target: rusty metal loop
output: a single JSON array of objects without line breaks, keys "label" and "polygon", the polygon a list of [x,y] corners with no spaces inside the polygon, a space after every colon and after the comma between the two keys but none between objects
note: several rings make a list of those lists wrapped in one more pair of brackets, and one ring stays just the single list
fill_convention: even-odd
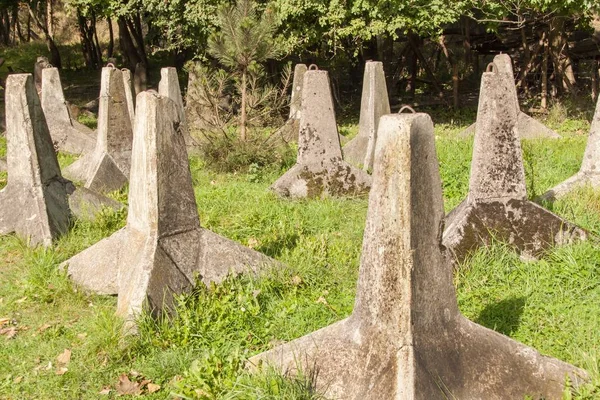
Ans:
[{"label": "rusty metal loop", "polygon": [[497,72],[498,70],[498,68],[494,62],[492,62],[488,64],[486,68],[486,72]]},{"label": "rusty metal loop", "polygon": [[407,105],[403,105],[398,112],[398,114],[401,114],[403,111],[408,110],[413,113],[417,113],[416,112],[411,106]]},{"label": "rusty metal loop", "polygon": [[317,70],[319,69],[317,65],[315,64],[311,64],[308,69],[309,70]]}]

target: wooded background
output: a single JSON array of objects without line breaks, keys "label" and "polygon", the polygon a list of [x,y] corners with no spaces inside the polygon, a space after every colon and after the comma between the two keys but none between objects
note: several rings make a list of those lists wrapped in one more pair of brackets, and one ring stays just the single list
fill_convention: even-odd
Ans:
[{"label": "wooded background", "polygon": [[[416,92],[430,95],[430,103],[443,103],[457,107],[461,104],[461,93],[478,86],[479,77],[493,54],[504,52],[512,55],[519,92],[536,100],[536,107],[546,108],[550,97],[591,93],[596,98],[599,86],[598,69],[600,61],[600,2],[596,0],[493,0],[487,1],[403,0],[257,0],[255,5],[260,14],[272,14],[276,39],[283,50],[277,60],[268,60],[264,65],[272,77],[288,62],[315,63],[331,72],[336,100],[343,103],[345,94],[360,81],[365,60],[383,60],[391,98],[415,98]],[[209,38],[223,28],[218,24],[217,11],[232,2],[221,0],[58,0],[34,1],[0,0],[0,42],[2,47],[16,46],[23,43],[42,39],[47,45],[52,65],[61,68],[64,55],[58,45],[67,44],[78,47],[82,57],[81,65],[70,63],[69,68],[98,69],[112,59],[133,70],[150,67],[152,56],[160,54],[171,59],[171,64],[181,68],[185,62],[195,58],[209,65],[218,65],[218,58],[206,51]]]}]

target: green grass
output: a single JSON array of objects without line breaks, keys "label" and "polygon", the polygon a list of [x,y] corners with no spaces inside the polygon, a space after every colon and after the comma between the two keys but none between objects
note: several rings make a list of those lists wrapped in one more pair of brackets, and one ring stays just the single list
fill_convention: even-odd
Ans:
[{"label": "green grass", "polygon": [[[138,336],[121,336],[121,321],[113,315],[117,299],[83,293],[75,289],[57,265],[125,225],[125,213],[104,213],[94,222],[77,221],[69,234],[57,241],[51,249],[29,249],[23,241],[12,236],[0,237],[0,318],[7,318],[18,330],[15,339],[7,340],[0,336],[0,399],[83,399],[116,398],[115,386],[121,374],[127,374],[132,381],[148,379],[162,388],[146,398],[156,399],[181,398],[210,399],[318,399],[322,397],[312,389],[313,376],[283,377],[272,370],[253,377],[242,369],[247,357],[342,319],[352,312],[367,202],[366,198],[290,201],[280,200],[266,189],[282,172],[268,168],[255,168],[248,174],[220,174],[207,170],[199,159],[193,157],[190,163],[202,226],[281,260],[287,267],[257,277],[243,276],[206,288],[200,286],[192,293],[177,297],[177,313],[170,319],[140,319]],[[470,319],[537,348],[543,353],[585,368],[592,373],[592,383],[578,390],[574,398],[589,399],[600,397],[599,351],[600,345],[600,249],[594,241],[554,249],[539,261],[525,262],[500,243],[476,252],[455,277],[460,308]],[[586,138],[573,135],[562,140],[523,142],[529,194],[531,198],[578,171]],[[437,146],[447,211],[466,197],[473,141],[456,139],[455,133],[469,121],[436,126]],[[553,210],[596,234],[600,233],[600,193],[585,189],[551,205]],[[57,356],[67,349],[73,352],[65,374],[58,375]],[[356,132],[355,124],[340,129],[351,135]],[[60,155],[62,167],[74,159]],[[106,387],[113,390],[106,396],[98,394]],[[114,195],[124,201],[125,191]],[[0,139],[0,155],[5,145]]]}]

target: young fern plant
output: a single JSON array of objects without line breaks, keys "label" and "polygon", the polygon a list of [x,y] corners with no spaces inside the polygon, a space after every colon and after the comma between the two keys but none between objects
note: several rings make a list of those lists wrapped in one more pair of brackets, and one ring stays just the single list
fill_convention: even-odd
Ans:
[{"label": "young fern plant", "polygon": [[211,35],[208,40],[208,52],[227,68],[239,76],[240,80],[241,107],[240,112],[240,140],[247,141],[247,106],[248,78],[249,72],[254,64],[260,64],[270,59],[278,59],[283,53],[282,41],[276,36],[278,21],[274,8],[268,6],[261,14],[253,0],[237,0],[236,5],[223,7],[217,12],[216,24],[219,30]]}]

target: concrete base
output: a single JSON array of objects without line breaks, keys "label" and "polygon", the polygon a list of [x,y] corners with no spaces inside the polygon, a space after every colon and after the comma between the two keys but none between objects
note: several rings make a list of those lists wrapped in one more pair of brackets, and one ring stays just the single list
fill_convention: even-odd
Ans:
[{"label": "concrete base", "polygon": [[[518,137],[521,139],[538,139],[542,138],[557,139],[562,137],[559,134],[544,125],[540,122],[526,114],[522,112],[519,112],[518,116],[516,132]],[[476,124],[474,123],[458,134],[462,138],[467,138],[475,134],[475,128]]]},{"label": "concrete base", "polygon": [[62,178],[59,166],[37,92],[31,74],[15,74],[8,76],[6,83],[7,153],[8,182],[6,187],[0,191],[0,235],[14,233],[28,239],[30,244],[50,246],[53,240],[68,231],[70,224],[70,214],[66,189],[68,182]]},{"label": "concrete base", "polygon": [[272,184],[271,189],[281,196],[291,198],[315,198],[327,196],[348,196],[361,195],[369,192],[371,184],[371,177],[365,172],[356,168],[345,162],[339,159],[320,163],[302,164],[297,164],[289,170],[274,183]]},{"label": "concrete base", "polygon": [[105,209],[109,209],[116,212],[124,208],[124,205],[112,199],[86,188],[82,187],[76,189],[73,187],[69,192],[69,206],[73,215],[79,219],[86,220],[94,220],[100,212]]},{"label": "concrete base", "polygon": [[541,202],[552,202],[565,196],[575,190],[582,187],[589,186],[595,189],[600,188],[600,173],[585,173],[581,171],[558,185],[550,189],[542,195],[537,198],[536,201]]},{"label": "concrete base", "polygon": [[587,232],[582,229],[534,203],[526,200],[510,199],[495,201],[484,201],[478,202],[466,200],[453,210],[446,218],[446,227],[443,238],[443,243],[451,252],[458,262],[462,261],[473,251],[479,247],[489,245],[494,241],[501,241],[513,246],[523,255],[529,258],[536,258],[552,247],[587,239]]}]

